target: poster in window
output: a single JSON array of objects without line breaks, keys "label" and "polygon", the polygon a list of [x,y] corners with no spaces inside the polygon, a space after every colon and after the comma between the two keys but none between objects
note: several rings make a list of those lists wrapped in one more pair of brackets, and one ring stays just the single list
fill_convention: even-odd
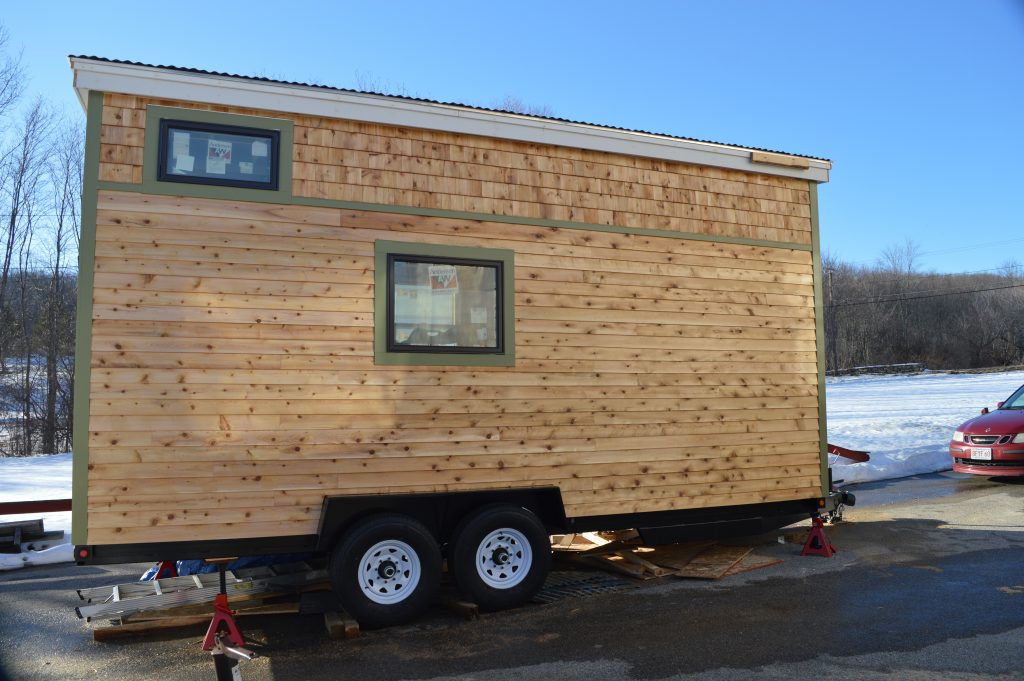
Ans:
[{"label": "poster in window", "polygon": [[437,264],[430,264],[429,269],[430,284],[432,292],[449,291],[457,291],[459,287],[457,275],[455,266],[451,265]]},{"label": "poster in window", "polygon": [[227,166],[231,163],[232,151],[232,142],[210,139],[208,145],[206,168],[207,173],[223,175],[226,174]]}]

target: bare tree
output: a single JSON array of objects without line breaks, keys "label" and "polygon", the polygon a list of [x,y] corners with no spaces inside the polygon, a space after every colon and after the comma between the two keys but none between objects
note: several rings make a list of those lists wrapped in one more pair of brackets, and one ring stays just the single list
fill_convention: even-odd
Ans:
[{"label": "bare tree", "polygon": [[0,369],[5,369],[5,363],[10,347],[9,330],[8,287],[14,258],[20,253],[29,235],[32,216],[42,197],[41,190],[45,177],[48,137],[52,130],[53,118],[42,98],[38,98],[26,112],[16,132],[15,139],[0,168],[0,213],[4,217],[0,231],[0,326]]},{"label": "bare tree", "polygon": [[880,261],[881,268],[895,274],[907,276],[916,270],[921,253],[921,247],[908,237],[902,244],[892,245],[884,249]]},{"label": "bare tree", "polygon": [[363,92],[408,97],[412,97],[407,86],[403,83],[394,83],[385,80],[368,71],[357,71],[355,77],[356,89]]},{"label": "bare tree", "polygon": [[32,288],[35,279],[32,275],[32,255],[34,224],[34,216],[30,205],[27,211],[22,240],[18,249],[18,267],[15,279],[17,286],[17,326],[20,332],[18,339],[23,352],[23,363],[20,369],[20,384],[18,394],[21,413],[21,448],[20,455],[29,456],[33,453],[34,429],[34,402],[35,392],[33,382],[34,355],[33,350],[33,337],[36,323],[37,311],[31,303],[35,297]]},{"label": "bare tree", "polygon": [[41,444],[43,453],[55,453],[65,450],[69,443],[73,388],[69,380],[73,376],[74,300],[69,294],[68,257],[77,242],[79,231],[79,197],[81,192],[84,133],[80,125],[64,124],[54,144],[48,171],[52,216],[49,259],[47,265],[48,282],[46,294],[42,345],[45,359],[46,389],[41,429]]},{"label": "bare tree", "polygon": [[23,94],[25,79],[25,75],[20,56],[14,57],[8,55],[6,49],[9,38],[7,30],[0,23],[0,55],[2,55],[2,63],[0,63],[0,133],[4,128],[4,122],[8,114]]},{"label": "bare tree", "polygon": [[511,95],[506,95],[503,99],[495,104],[492,108],[503,111],[528,115],[543,117],[554,117],[554,110],[548,105],[531,105],[524,103],[521,98]]}]

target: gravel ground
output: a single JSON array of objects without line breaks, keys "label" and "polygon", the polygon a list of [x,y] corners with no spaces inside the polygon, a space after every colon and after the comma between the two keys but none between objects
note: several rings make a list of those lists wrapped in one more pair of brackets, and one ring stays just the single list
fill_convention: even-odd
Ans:
[{"label": "gravel ground", "polygon": [[[847,522],[827,530],[840,552],[833,558],[800,558],[798,545],[777,543],[775,535],[754,539],[759,554],[785,559],[781,565],[713,582],[660,579],[629,590],[529,606],[467,622],[439,607],[415,625],[371,632],[351,641],[327,641],[320,615],[243,619],[243,629],[264,656],[241,667],[245,679],[308,680],[358,677],[362,681],[407,679],[512,680],[699,679],[703,681],[763,679],[1024,679],[1024,483],[946,473],[859,486],[859,505],[847,512]],[[62,566],[27,568],[0,575],[0,667],[12,681],[27,679],[215,679],[211,660],[198,649],[204,627],[112,643],[96,643],[74,612],[77,588],[131,581],[145,566]]]}]

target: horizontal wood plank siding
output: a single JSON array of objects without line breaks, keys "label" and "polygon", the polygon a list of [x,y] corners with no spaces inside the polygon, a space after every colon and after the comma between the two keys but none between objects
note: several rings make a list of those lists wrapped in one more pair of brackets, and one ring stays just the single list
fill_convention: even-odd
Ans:
[{"label": "horizontal wood plank siding", "polygon": [[[379,204],[670,231],[811,245],[809,189],[805,180],[599,152],[426,130],[254,110],[231,110],[231,113],[291,119],[295,125],[291,190],[296,197]],[[99,180],[141,184],[147,105],[152,104],[226,112],[223,107],[107,93],[103,115]]]},{"label": "horizontal wood plank siding", "polygon": [[[818,395],[811,253],[805,250],[364,211],[100,191],[98,206],[90,397],[89,542],[95,544],[237,538],[316,533],[323,495],[470,490],[493,487],[559,486],[570,516],[697,508],[816,497],[820,493]],[[515,367],[377,366],[373,357],[374,241],[378,240],[510,249],[515,252]],[[623,159],[604,177],[597,156],[569,150],[533,149],[530,155],[502,143],[486,155],[469,140],[447,140],[434,133],[304,121],[319,154],[386,154],[434,161],[456,174],[473,162],[490,174],[496,169],[542,187],[562,171],[574,170],[550,206],[587,194],[584,178],[600,197],[615,182],[656,186],[679,169],[640,159]],[[695,168],[689,177],[720,189],[679,188],[731,219],[759,222],[743,214],[769,215],[788,240],[805,232],[806,182]],[[144,101],[110,94],[103,124],[109,171],[141,143],[137,134],[118,131],[139,123]],[[452,191],[489,191],[483,177],[453,177]],[[636,185],[638,210],[665,201]],[[752,234],[753,224],[710,220],[723,235],[736,226]],[[749,202],[714,198],[752,189]],[[330,183],[299,179],[299,189]]]}]

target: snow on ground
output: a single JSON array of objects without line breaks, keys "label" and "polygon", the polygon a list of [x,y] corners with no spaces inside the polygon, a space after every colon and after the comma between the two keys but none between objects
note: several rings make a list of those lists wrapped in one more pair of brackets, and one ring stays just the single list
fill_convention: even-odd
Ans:
[{"label": "snow on ground", "polygon": [[[57,455],[10,458],[0,458],[0,502],[57,499],[67,499],[71,497],[71,453]],[[69,511],[43,514],[0,515],[0,522],[35,519],[43,517],[45,531],[64,530],[64,542],[46,542],[48,548],[44,550],[24,552],[20,554],[0,554],[0,571],[12,569],[28,565],[36,565],[71,561],[73,557],[70,542],[71,515]]]},{"label": "snow on ground", "polygon": [[[993,408],[1024,382],[1024,371],[980,374],[927,373],[903,376],[866,376],[831,378],[827,380],[828,441],[837,445],[871,452],[871,462],[850,464],[841,458],[831,456],[835,479],[850,483],[896,478],[948,469],[952,466],[947,447],[954,429],[986,406]],[[0,501],[65,499],[71,496],[71,454],[20,458],[0,458]],[[46,550],[24,554],[0,554],[0,570],[11,569],[27,564],[72,561],[71,545],[64,543]],[[44,514],[44,529],[63,529],[66,543],[70,532],[70,512]],[[0,522],[40,517],[36,515],[0,516]]]},{"label": "snow on ground", "polygon": [[948,444],[957,426],[980,413],[982,407],[993,408],[1024,383],[1024,371],[976,374],[927,373],[902,376],[865,376],[828,378],[826,386],[829,442],[846,448],[871,451],[871,462],[850,464],[846,459],[830,457],[833,467],[833,478],[848,483],[890,479],[949,469],[953,465],[948,453]]}]

